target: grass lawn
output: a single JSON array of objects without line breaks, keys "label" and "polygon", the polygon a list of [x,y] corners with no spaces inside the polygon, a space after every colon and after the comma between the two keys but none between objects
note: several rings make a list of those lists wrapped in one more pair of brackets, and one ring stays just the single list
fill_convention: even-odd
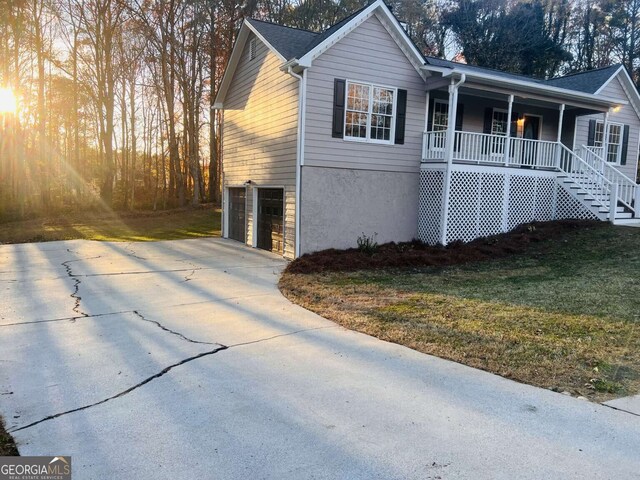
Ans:
[{"label": "grass lawn", "polygon": [[0,223],[0,243],[20,243],[42,241],[81,239],[108,241],[148,241],[181,239],[216,236],[220,235],[220,210],[207,205],[196,208],[189,208],[150,212],[82,212],[28,220]]},{"label": "grass lawn", "polygon": [[306,274],[285,273],[279,287],[290,299],[346,327],[421,351],[495,373],[518,381],[599,401],[639,393],[640,386],[640,228],[604,226],[573,231],[554,239],[531,244],[525,253],[503,258],[454,266]]}]

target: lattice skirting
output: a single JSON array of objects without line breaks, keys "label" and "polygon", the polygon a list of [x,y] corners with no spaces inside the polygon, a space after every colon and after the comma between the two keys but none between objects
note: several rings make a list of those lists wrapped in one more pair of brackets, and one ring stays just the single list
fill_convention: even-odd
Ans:
[{"label": "lattice skirting", "polygon": [[443,225],[445,172],[443,166],[433,166],[421,170],[418,231],[419,239],[429,244],[437,244],[443,241],[442,229],[445,228],[445,242],[450,243],[457,240],[467,241],[508,231],[523,223],[572,218],[597,218],[594,214],[566,191],[564,187],[556,182],[556,173],[542,171],[455,165],[451,175],[451,182],[448,198],[449,206],[446,225]]}]

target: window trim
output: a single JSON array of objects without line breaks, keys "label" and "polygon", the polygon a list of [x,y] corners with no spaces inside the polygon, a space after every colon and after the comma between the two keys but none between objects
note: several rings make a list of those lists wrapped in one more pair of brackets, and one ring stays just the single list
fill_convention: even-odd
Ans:
[{"label": "window trim", "polygon": [[[343,140],[353,142],[378,144],[383,145],[395,145],[395,132],[397,113],[397,98],[398,88],[364,81],[352,80],[346,79],[345,88],[345,101],[343,123]],[[347,135],[347,114],[349,110],[348,106],[349,88],[350,84],[355,84],[364,85],[369,87],[369,99],[367,115],[366,137],[355,137]],[[379,88],[393,91],[392,118],[389,140],[372,139],[370,130],[371,128],[371,120],[373,104],[373,88]]]},{"label": "window trim", "polygon": [[[618,126],[620,129],[620,134],[619,143],[613,144],[609,141],[609,145],[617,145],[618,149],[616,155],[616,162],[609,162],[608,159],[609,156],[608,151],[608,146],[605,144],[606,132],[604,132],[604,121],[596,119],[596,125],[594,135],[594,147],[597,143],[596,136],[598,128],[598,124],[603,126],[603,136],[600,147],[604,147],[603,151],[604,161],[611,165],[622,166],[621,161],[623,146],[624,138],[624,124],[618,122],[614,122],[608,121],[609,129],[613,126]],[[609,133],[609,140],[611,136]]]}]

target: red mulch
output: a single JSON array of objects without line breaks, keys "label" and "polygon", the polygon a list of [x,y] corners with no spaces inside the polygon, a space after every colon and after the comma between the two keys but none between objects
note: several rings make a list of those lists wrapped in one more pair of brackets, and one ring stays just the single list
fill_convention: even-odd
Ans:
[{"label": "red mulch", "polygon": [[530,244],[560,238],[569,232],[585,229],[601,228],[608,224],[598,221],[570,220],[539,222],[522,225],[507,233],[479,239],[466,243],[459,241],[445,246],[430,246],[416,240],[404,243],[390,243],[379,245],[372,255],[362,252],[356,248],[344,250],[329,249],[304,255],[290,263],[285,270],[289,273],[308,274],[330,271],[349,271],[388,268],[445,266],[498,258],[525,252]]}]

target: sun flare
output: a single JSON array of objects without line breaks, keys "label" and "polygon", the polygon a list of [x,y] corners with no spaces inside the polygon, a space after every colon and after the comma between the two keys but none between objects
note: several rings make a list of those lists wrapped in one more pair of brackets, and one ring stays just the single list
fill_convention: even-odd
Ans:
[{"label": "sun flare", "polygon": [[17,101],[15,96],[11,89],[5,88],[0,88],[0,114],[5,113],[15,113],[17,109]]}]

